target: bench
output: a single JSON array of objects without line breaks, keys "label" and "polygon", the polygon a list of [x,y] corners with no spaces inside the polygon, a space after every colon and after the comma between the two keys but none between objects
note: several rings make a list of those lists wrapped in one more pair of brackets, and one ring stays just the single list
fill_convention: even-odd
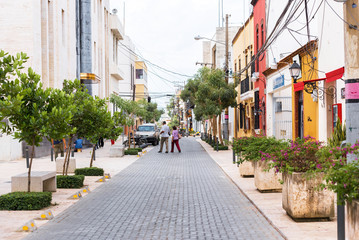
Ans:
[{"label": "bench", "polygon": [[[33,192],[43,192],[45,191],[56,192],[56,172],[54,171],[33,171],[35,172],[31,172],[31,180],[30,191]],[[11,178],[11,192],[15,192],[19,191],[26,192],[28,187],[28,173],[22,173]]]}]

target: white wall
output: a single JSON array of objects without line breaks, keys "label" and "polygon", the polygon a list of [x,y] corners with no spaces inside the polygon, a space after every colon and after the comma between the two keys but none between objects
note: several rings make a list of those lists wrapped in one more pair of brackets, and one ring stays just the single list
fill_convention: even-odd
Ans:
[{"label": "white wall", "polygon": [[[25,66],[34,68],[35,72],[41,75],[41,79],[45,87],[49,87],[62,88],[63,79],[76,79],[76,34],[75,23],[76,9],[75,0],[62,1],[32,0],[18,0],[16,1],[2,1],[0,9],[0,48],[11,54],[15,54],[19,52],[25,52],[30,57]],[[22,147],[18,140],[14,140],[11,136],[2,135],[0,138],[0,160],[14,160],[22,157]]]},{"label": "white wall", "polygon": [[[130,53],[126,48],[130,49],[134,52],[135,51],[135,47],[131,40],[129,36],[124,36],[124,40],[120,42],[124,45],[119,44],[119,66],[124,75],[124,80],[120,81],[119,84],[119,91],[121,97],[129,99],[133,97],[128,96],[133,94],[133,86],[131,85],[134,83],[135,79],[135,62],[136,58],[135,55]],[[131,78],[133,79],[133,83],[131,84]],[[133,67],[133,72],[131,71],[131,67]],[[126,94],[125,95],[127,96],[121,96],[122,95]],[[125,47],[122,45],[127,46]]]}]

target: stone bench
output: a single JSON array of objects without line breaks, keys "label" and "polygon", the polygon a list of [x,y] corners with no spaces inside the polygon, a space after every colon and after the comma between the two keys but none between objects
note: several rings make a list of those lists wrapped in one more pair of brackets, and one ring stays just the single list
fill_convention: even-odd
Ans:
[{"label": "stone bench", "polygon": [[[61,175],[63,171],[64,157],[57,157],[55,161],[56,161],[56,171],[57,173],[61,173]],[[72,157],[70,157],[69,165],[68,169],[68,173],[74,173],[76,168],[76,159]]]},{"label": "stone bench", "polygon": [[[43,192],[45,191],[56,192],[56,172],[54,171],[33,171],[35,172],[31,172],[31,180],[30,191],[33,192]],[[28,190],[28,173],[22,173],[11,178],[11,191],[14,192],[20,191],[25,192]]]}]

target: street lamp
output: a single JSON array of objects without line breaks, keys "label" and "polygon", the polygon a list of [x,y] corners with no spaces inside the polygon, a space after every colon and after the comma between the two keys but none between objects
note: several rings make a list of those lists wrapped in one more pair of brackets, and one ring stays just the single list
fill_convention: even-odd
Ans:
[{"label": "street lamp", "polygon": [[292,82],[296,83],[301,71],[301,68],[299,64],[294,60],[293,64],[290,66],[289,71],[290,69],[290,74],[294,81]]},{"label": "street lamp", "polygon": [[199,35],[198,35],[193,38],[196,40],[200,40],[204,39],[214,42],[224,45],[226,45],[226,43],[224,42],[217,41],[209,38],[203,37]]}]

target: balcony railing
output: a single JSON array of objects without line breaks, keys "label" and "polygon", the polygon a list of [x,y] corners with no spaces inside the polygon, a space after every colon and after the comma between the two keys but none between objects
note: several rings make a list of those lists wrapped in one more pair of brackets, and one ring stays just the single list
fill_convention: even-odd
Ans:
[{"label": "balcony railing", "polygon": [[249,91],[250,83],[248,74],[245,79],[241,81],[241,94],[243,94]]}]

